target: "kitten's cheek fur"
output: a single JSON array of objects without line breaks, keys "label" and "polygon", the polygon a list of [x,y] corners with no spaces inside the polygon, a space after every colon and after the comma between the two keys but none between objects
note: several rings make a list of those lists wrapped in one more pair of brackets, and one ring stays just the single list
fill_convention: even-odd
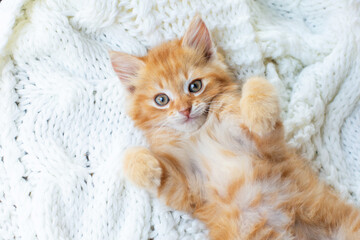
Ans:
[{"label": "kitten's cheek fur", "polygon": [[123,157],[123,169],[125,177],[139,187],[144,188],[152,192],[156,193],[157,189],[160,185],[161,181],[162,170],[159,162],[147,148],[141,147],[133,147],[126,150]]}]

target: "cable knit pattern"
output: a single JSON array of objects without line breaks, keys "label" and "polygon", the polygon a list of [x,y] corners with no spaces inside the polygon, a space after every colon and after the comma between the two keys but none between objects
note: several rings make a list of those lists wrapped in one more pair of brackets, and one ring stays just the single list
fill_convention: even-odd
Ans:
[{"label": "cable knit pattern", "polygon": [[130,0],[3,0],[0,5],[0,223],[0,239],[207,239],[207,231],[202,223],[181,212],[172,210],[124,180],[121,171],[121,153],[129,146],[147,144],[140,132],[136,130],[124,110],[124,96],[122,88],[112,69],[107,51],[111,49],[143,56],[149,48],[182,35],[194,15],[199,12],[212,32],[214,41],[240,82],[253,75],[265,75],[277,88],[280,96],[288,142],[299,150],[325,181],[335,187],[349,201],[360,204],[360,2],[353,0],[305,0],[301,1],[287,0],[180,1]]}]

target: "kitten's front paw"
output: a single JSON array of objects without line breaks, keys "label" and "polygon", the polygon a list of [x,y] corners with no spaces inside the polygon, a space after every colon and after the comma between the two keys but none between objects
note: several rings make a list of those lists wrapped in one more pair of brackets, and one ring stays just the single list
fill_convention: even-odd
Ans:
[{"label": "kitten's front paw", "polygon": [[134,147],[126,150],[124,154],[123,169],[125,176],[131,181],[140,187],[145,188],[149,190],[153,190],[157,189],[160,185],[161,181],[162,170],[159,162],[147,148],[141,147]]},{"label": "kitten's front paw", "polygon": [[279,118],[279,107],[278,100],[275,89],[266,79],[257,77],[249,79],[244,85],[242,91],[242,96],[240,102],[241,113],[243,121],[250,131],[255,133],[261,136],[272,131],[275,125]]}]

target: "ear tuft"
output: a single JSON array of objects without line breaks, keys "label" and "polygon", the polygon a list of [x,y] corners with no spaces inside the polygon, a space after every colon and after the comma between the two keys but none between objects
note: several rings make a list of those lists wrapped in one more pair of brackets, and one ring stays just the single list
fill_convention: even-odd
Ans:
[{"label": "ear tuft", "polygon": [[115,72],[120,80],[127,88],[130,93],[131,93],[135,92],[134,79],[138,73],[141,67],[144,66],[144,62],[138,58],[134,56],[127,54],[119,52],[113,51],[109,51],[109,54],[112,65]]},{"label": "ear tuft", "polygon": [[210,33],[204,22],[199,15],[196,15],[191,22],[187,30],[182,39],[182,45],[196,49],[198,51],[203,53],[207,59],[209,59],[217,54],[215,54],[215,49],[212,42]]}]

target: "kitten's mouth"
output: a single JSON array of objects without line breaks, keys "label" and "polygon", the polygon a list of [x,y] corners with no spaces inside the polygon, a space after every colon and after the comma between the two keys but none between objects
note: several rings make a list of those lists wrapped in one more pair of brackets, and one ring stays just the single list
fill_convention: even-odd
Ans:
[{"label": "kitten's mouth", "polygon": [[201,116],[196,116],[194,117],[189,117],[186,119],[185,119],[184,123],[188,123],[193,121],[197,119],[197,118]]},{"label": "kitten's mouth", "polygon": [[208,112],[209,114],[210,105],[211,104],[209,104],[206,109],[202,112],[202,114],[195,116],[190,116],[182,122],[185,123],[189,123],[193,122],[202,117],[205,117],[207,120]]}]

